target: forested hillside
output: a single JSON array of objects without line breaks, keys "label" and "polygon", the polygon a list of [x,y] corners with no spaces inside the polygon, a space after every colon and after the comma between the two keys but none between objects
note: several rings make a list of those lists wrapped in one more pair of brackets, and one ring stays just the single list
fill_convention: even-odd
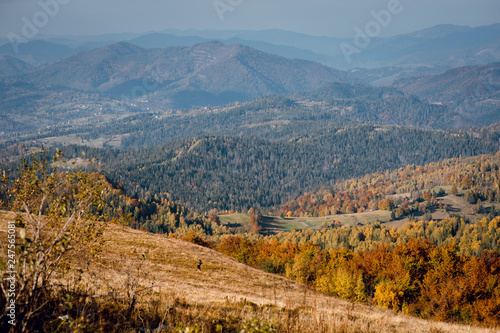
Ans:
[{"label": "forested hillside", "polygon": [[422,166],[411,165],[395,170],[369,174],[359,178],[336,183],[330,187],[326,187],[317,192],[307,193],[285,204],[280,212],[288,216],[324,216],[345,213],[362,212],[368,210],[393,210],[395,219],[409,214],[424,213],[433,207],[445,209],[438,199],[446,194],[442,187],[448,187],[447,193],[457,196],[460,192],[466,202],[473,205],[483,202],[500,202],[500,153],[496,154],[462,159],[451,159],[429,164]]},{"label": "forested hillside", "polygon": [[209,107],[178,111],[172,115],[157,114],[149,112],[124,119],[115,124],[107,124],[103,126],[85,128],[86,133],[79,136],[85,141],[108,135],[120,136],[122,147],[150,147],[170,140],[186,139],[202,135],[231,136],[255,136],[272,139],[288,139],[332,128],[339,129],[349,125],[370,122],[381,124],[393,124],[412,127],[441,129],[452,128],[455,114],[446,107],[428,104],[413,96],[407,97],[402,92],[392,88],[377,88],[339,83],[330,83],[310,92],[287,95],[278,95],[260,98],[252,101],[219,107]]},{"label": "forested hillside", "polygon": [[444,73],[436,75],[420,76],[410,78],[406,78],[396,81],[393,86],[409,94],[416,95],[429,102],[440,102],[444,104],[457,106],[468,100],[475,102],[482,100],[491,99],[498,100],[498,96],[500,85],[500,62],[479,66],[471,66],[454,68],[449,70]]},{"label": "forested hillside", "polygon": [[[300,282],[314,287],[328,294],[359,302],[367,302],[426,319],[472,323],[495,327],[499,325],[500,258],[496,247],[492,251],[480,249],[489,247],[500,239],[500,218],[482,221],[476,226],[460,227],[460,221],[428,223],[412,226],[401,232],[376,225],[362,228],[344,228],[334,231],[308,232],[285,234],[266,241],[252,241],[238,237],[225,238],[218,246],[218,250],[243,262],[273,273],[278,273]],[[428,241],[425,232],[417,232],[427,227],[431,229],[428,233],[439,234],[439,247]],[[461,242],[473,242],[472,255],[468,253],[466,244],[458,246],[451,233],[456,233]],[[351,249],[344,247],[348,237],[358,242]],[[479,232],[485,236],[485,243],[475,239]],[[324,243],[333,246],[328,250],[324,249]],[[464,232],[463,237],[458,236],[460,232]],[[366,244],[372,245],[367,250]]]},{"label": "forested hillside", "polygon": [[324,109],[334,109],[339,110],[339,113],[349,119],[365,122],[373,122],[381,124],[394,124],[413,127],[445,129],[453,127],[454,118],[456,115],[452,110],[442,105],[430,104],[421,100],[415,96],[410,95],[406,96],[400,90],[390,87],[374,87],[349,84],[338,82],[332,82],[310,92],[295,94],[298,98],[321,103]]},{"label": "forested hillside", "polygon": [[496,62],[491,64],[479,66],[471,66],[455,68],[449,70],[444,73],[437,75],[421,76],[401,79],[395,82],[393,86],[398,88],[408,94],[415,95],[429,103],[440,104],[448,106],[454,113],[459,114],[462,119],[457,119],[456,126],[487,126],[500,120],[500,63]]},{"label": "forested hillside", "polygon": [[[260,212],[252,208],[250,223],[254,225],[250,233],[223,224],[213,210],[208,216],[194,213],[182,205],[171,201],[169,194],[150,192],[141,198],[128,195],[121,184],[111,183],[104,176],[97,173],[88,174],[80,172],[48,173],[47,169],[31,169],[24,163],[28,179],[38,179],[36,170],[50,174],[49,180],[70,179],[77,177],[93,188],[97,188],[100,199],[97,214],[108,223],[118,223],[151,232],[166,234],[173,238],[180,238],[205,247],[211,247],[244,263],[274,274],[279,274],[328,294],[355,302],[374,304],[425,319],[469,323],[492,327],[499,326],[500,259],[498,254],[500,243],[500,220],[497,211],[491,210],[489,216],[475,222],[457,216],[437,221],[422,220],[405,224],[400,229],[377,223],[344,227],[337,223],[327,223],[318,229],[300,230],[269,236],[259,235]],[[345,191],[341,199],[363,201],[363,191],[381,195],[405,191],[416,191],[446,182],[460,185],[462,191],[468,189],[468,197],[478,200],[498,201],[500,169],[499,158],[499,154],[460,159],[453,159],[424,166],[409,166],[393,171],[378,173],[336,184],[334,188]],[[7,208],[11,208],[18,191],[12,191],[12,186],[40,186],[37,181],[12,182],[10,173],[5,180],[6,188],[0,192],[0,197]],[[187,147],[180,143],[174,159],[207,144],[204,140],[212,144],[222,139],[204,138]],[[426,201],[422,207],[427,207],[440,193],[425,192],[422,196]],[[59,161],[51,166],[75,168],[76,160]],[[58,185],[64,193],[69,189],[64,181]],[[226,150],[218,153],[223,154],[229,152],[226,140]],[[381,209],[384,199],[377,202]],[[87,151],[88,156],[96,152]],[[157,157],[163,156],[157,151]]]},{"label": "forested hillside", "polygon": [[180,201],[197,210],[207,211],[214,208],[218,210],[232,209],[244,212],[251,207],[271,207],[283,204],[308,190],[313,190],[334,182],[378,171],[397,168],[410,164],[423,164],[451,157],[470,156],[498,151],[498,134],[485,132],[476,138],[466,133],[454,133],[427,131],[399,127],[363,125],[336,130],[326,130],[285,140],[269,141],[255,138],[205,137],[169,143],[152,148],[120,150],[106,149],[96,149],[74,146],[63,148],[69,158],[77,157],[98,158],[102,164],[101,169],[112,181],[122,183],[129,194],[144,197],[148,192]]}]

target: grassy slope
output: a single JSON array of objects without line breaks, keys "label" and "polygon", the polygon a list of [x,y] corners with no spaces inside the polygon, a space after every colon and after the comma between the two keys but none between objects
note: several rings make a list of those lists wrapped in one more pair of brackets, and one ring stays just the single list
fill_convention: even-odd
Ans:
[{"label": "grassy slope", "polygon": [[[344,225],[353,225],[358,222],[362,223],[379,221],[382,222],[389,222],[391,213],[388,211],[374,211],[370,212],[366,212],[353,214],[341,214],[322,217],[296,217],[284,218],[273,216],[263,216],[261,225],[263,228],[262,233],[269,234],[297,229],[320,228],[323,222],[332,222],[338,220]],[[236,214],[232,214],[220,215],[219,217],[222,223],[234,227],[242,227],[250,231],[250,227],[248,223],[250,215],[243,213],[238,213]]]},{"label": "grassy slope", "polygon": [[[108,292],[111,287],[118,288],[126,282],[128,272],[134,271],[140,267],[141,275],[140,284],[145,287],[153,285],[152,290],[158,295],[184,298],[189,304],[204,305],[220,309],[230,302],[250,302],[261,305],[291,309],[296,309],[306,333],[308,327],[319,327],[325,323],[332,323],[326,332],[335,332],[341,327],[347,328],[346,332],[494,332],[487,329],[450,324],[430,322],[402,315],[398,315],[390,311],[368,306],[330,297],[284,278],[257,270],[239,263],[213,250],[160,235],[151,234],[111,224],[107,228],[104,234],[105,246],[100,256],[100,264],[95,264],[90,267],[96,281],[103,289],[98,292]],[[14,218],[12,213],[0,211],[0,236],[4,239],[8,221]],[[200,259],[202,263],[201,270],[197,270],[196,265]],[[272,313],[263,315],[267,319],[273,319]],[[243,308],[236,316],[245,316]],[[141,263],[140,259],[144,253],[146,259]],[[280,311],[273,314],[278,316]]]}]

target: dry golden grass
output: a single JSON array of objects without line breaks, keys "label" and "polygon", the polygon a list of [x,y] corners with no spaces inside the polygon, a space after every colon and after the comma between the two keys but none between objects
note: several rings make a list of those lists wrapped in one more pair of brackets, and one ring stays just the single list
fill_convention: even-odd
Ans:
[{"label": "dry golden grass", "polygon": [[[266,273],[242,264],[213,250],[161,235],[151,234],[111,224],[106,229],[103,237],[105,241],[103,249],[89,268],[95,284],[101,287],[98,293],[108,293],[113,290],[123,289],[132,275],[139,279],[137,290],[148,290],[150,295],[159,295],[165,299],[181,298],[191,305],[191,315],[200,317],[222,311],[223,315],[241,316],[250,319],[255,316],[255,305],[262,306],[258,312],[258,318],[281,323],[281,331],[298,332],[497,332],[498,330],[427,321],[395,313],[391,311],[330,297],[282,277]],[[12,213],[0,211],[0,236],[4,239],[8,221],[14,218]],[[281,308],[294,309],[292,319],[290,311],[286,312]],[[200,259],[202,263],[201,270],[196,269]],[[240,307],[229,306],[230,304],[244,304]]]}]

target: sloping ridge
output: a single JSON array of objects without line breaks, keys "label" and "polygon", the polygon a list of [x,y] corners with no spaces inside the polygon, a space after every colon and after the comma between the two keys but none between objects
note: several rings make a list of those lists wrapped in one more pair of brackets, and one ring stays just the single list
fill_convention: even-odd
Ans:
[{"label": "sloping ridge", "polygon": [[451,69],[441,74],[400,79],[392,85],[398,88],[409,94],[414,94],[430,102],[439,102],[451,104],[460,104],[465,99],[470,98],[477,99],[496,94],[500,86],[500,62],[485,65],[460,67]]},{"label": "sloping ridge", "polygon": [[22,73],[30,70],[33,69],[33,66],[21,60],[16,58],[9,55],[4,55],[6,56],[0,56],[0,76],[5,75],[12,75]]},{"label": "sloping ridge", "polygon": [[[261,305],[271,304],[281,307],[312,307],[318,313],[318,317],[331,318],[347,317],[370,322],[370,327],[379,327],[380,331],[405,332],[491,332],[491,330],[451,324],[430,322],[403,315],[398,315],[391,311],[330,297],[280,276],[269,274],[242,264],[216,251],[162,235],[156,235],[110,224],[104,234],[107,243],[105,253],[106,259],[111,261],[118,260],[126,253],[126,261],[145,252],[147,259],[142,268],[154,277],[160,293],[180,295],[191,303],[223,303],[229,299],[249,301]],[[110,278],[117,272],[108,271]],[[201,261],[201,269],[197,270],[197,264]]]},{"label": "sloping ridge", "polygon": [[[103,235],[105,247],[100,255],[102,264],[89,268],[95,271],[96,284],[112,284],[127,280],[126,267],[131,267],[140,263],[140,270],[147,273],[145,278],[141,279],[141,284],[147,286],[154,282],[154,292],[179,297],[191,304],[222,305],[229,300],[250,302],[260,305],[276,306],[291,309],[308,309],[308,315],[314,314],[314,318],[302,318],[302,320],[326,320],[362,323],[369,327],[368,331],[391,332],[495,332],[490,329],[460,325],[427,321],[395,313],[391,311],[351,302],[328,296],[285,278],[258,270],[242,264],[214,250],[162,235],[148,233],[109,223]],[[5,237],[7,229],[7,221],[15,219],[15,213],[0,210],[0,236]],[[201,263],[201,270],[197,267]]]}]

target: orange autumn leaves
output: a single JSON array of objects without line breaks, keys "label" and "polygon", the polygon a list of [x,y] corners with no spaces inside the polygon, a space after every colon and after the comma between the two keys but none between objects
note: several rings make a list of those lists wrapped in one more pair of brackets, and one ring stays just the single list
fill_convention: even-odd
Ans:
[{"label": "orange autumn leaves", "polygon": [[373,250],[356,252],[345,248],[322,250],[318,245],[307,242],[300,246],[289,242],[281,243],[275,238],[270,241],[252,241],[238,237],[231,237],[222,241],[217,250],[245,263],[272,273],[278,273],[332,295],[359,302],[369,302],[398,311],[428,319],[495,325],[500,325],[500,256],[497,252],[485,251],[479,256],[472,256],[459,253],[457,245],[452,243],[439,247],[426,240],[411,239],[392,248],[385,244],[378,245]]}]

